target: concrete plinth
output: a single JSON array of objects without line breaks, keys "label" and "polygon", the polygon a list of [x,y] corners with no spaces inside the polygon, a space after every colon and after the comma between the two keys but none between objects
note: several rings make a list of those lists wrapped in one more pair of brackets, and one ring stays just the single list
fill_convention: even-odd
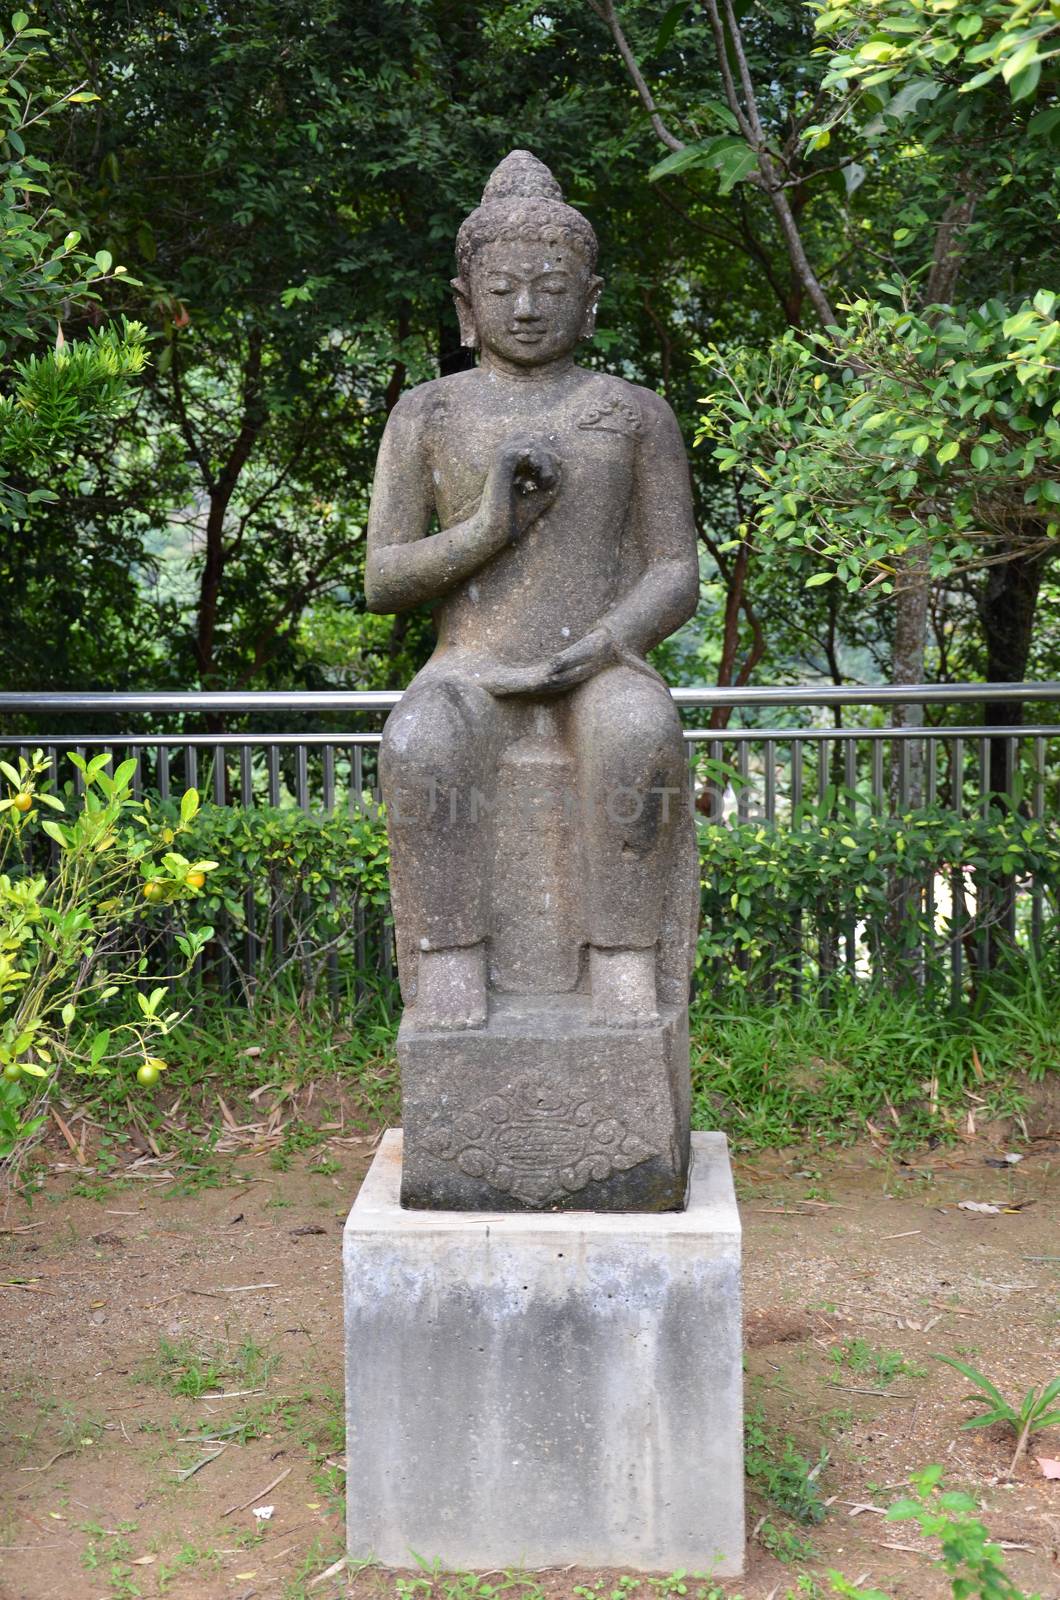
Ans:
[{"label": "concrete plinth", "polygon": [[402,1134],[385,1136],[346,1224],[344,1242],[346,1338],[348,1543],[351,1557],[400,1567],[413,1564],[412,1552],[455,1568],[578,1565],[738,1574],[744,1560],[743,1508],[740,1229],[724,1135],[693,1133],[689,1208],[661,1214],[412,1211],[400,1208]]}]

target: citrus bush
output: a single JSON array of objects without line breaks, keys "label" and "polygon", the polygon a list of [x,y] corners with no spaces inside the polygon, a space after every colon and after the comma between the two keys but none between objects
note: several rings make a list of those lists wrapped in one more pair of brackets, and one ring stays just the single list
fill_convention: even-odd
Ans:
[{"label": "citrus bush", "polygon": [[0,765],[9,788],[0,805],[0,1159],[9,1160],[41,1126],[48,1091],[70,1076],[126,1072],[146,1087],[156,1082],[165,1064],[155,1049],[182,1017],[168,1001],[173,982],[190,967],[212,933],[210,927],[189,924],[175,942],[181,960],[160,978],[151,972],[157,906],[199,901],[215,861],[190,859],[178,850],[200,806],[196,790],[185,793],[175,818],[169,820],[131,791],[136,763],[128,759],[109,775],[110,754],[69,758],[82,774],[81,795],[68,783],[62,797],[49,791],[47,763],[39,750],[31,758]]},{"label": "citrus bush", "polygon": [[296,807],[203,805],[191,823],[188,848],[220,862],[204,888],[201,909],[216,931],[212,952],[222,954],[248,1000],[260,992],[262,979],[293,976],[305,1001],[311,998],[329,961],[341,961],[348,967],[386,965],[383,940],[389,914],[389,854],[383,813],[366,795],[362,806],[349,813],[306,814]]}]

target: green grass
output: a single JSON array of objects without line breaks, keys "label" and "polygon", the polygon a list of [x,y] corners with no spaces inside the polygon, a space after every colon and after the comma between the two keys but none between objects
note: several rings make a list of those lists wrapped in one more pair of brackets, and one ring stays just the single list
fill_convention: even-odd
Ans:
[{"label": "green grass", "polygon": [[[808,990],[799,1002],[750,997],[734,987],[729,998],[701,994],[692,1007],[693,1125],[724,1130],[743,1148],[789,1145],[809,1138],[825,1142],[853,1141],[871,1128],[901,1149],[952,1138],[968,1112],[967,1089],[975,1093],[978,1120],[1017,1114],[1025,1103],[1026,1084],[1060,1068],[1060,987],[1049,968],[1028,963],[953,1014],[944,995],[897,994],[835,980],[830,994]],[[399,1117],[399,1092],[394,1050],[397,1016],[392,990],[386,987],[359,1005],[346,996],[334,1011],[325,995],[307,1009],[295,994],[269,990],[251,1012],[213,993],[167,1042],[168,1069],[155,1091],[144,1091],[120,1078],[85,1080],[78,1085],[86,1110],[106,1127],[95,1175],[80,1178],[84,1192],[102,1195],[138,1150],[129,1140],[126,1098],[132,1095],[138,1116],[179,1170],[172,1194],[185,1195],[229,1182],[230,1163],[213,1149],[223,1130],[218,1103],[220,1094],[240,1122],[259,1120],[277,1105],[287,1122],[282,1141],[267,1157],[272,1171],[285,1172],[310,1153],[312,1169],[326,1178],[338,1169],[323,1147],[340,1102],[346,1132],[370,1131]],[[180,1096],[179,1127],[164,1123],[165,1111]],[[308,1114],[300,1091],[310,1083],[320,1085]]]},{"label": "green grass", "polygon": [[1055,987],[1041,970],[1029,965],[1018,977],[1002,982],[954,1015],[944,1000],[836,984],[829,999],[810,993],[799,1003],[766,1001],[736,995],[727,1006],[708,996],[697,998],[692,1013],[693,1125],[722,1128],[744,1147],[784,1146],[808,1137],[841,1143],[863,1135],[869,1121],[892,1142],[907,1146],[953,1137],[968,1108],[965,1089],[979,1095],[978,1119],[1015,1114],[1024,1106],[1024,1085],[1060,1068],[1060,1008]]},{"label": "green grass", "polygon": [[220,1339],[207,1346],[197,1345],[188,1339],[174,1340],[161,1336],[157,1352],[136,1374],[139,1381],[159,1387],[176,1396],[199,1398],[206,1394],[236,1389],[251,1389],[265,1386],[280,1358],[267,1353],[250,1336],[234,1347]]},{"label": "green grass", "polygon": [[825,1510],[819,1479],[829,1456],[824,1449],[815,1463],[799,1451],[791,1438],[778,1433],[768,1425],[761,1404],[750,1404],[745,1411],[745,1469],[749,1486],[765,1499],[772,1509],[795,1522],[804,1525],[816,1525],[824,1520]]},{"label": "green grass", "polygon": [[900,1376],[919,1378],[926,1376],[926,1369],[907,1362],[900,1352],[879,1350],[860,1337],[850,1337],[830,1351],[830,1358],[837,1368],[862,1376],[869,1377],[882,1387],[887,1387]]}]

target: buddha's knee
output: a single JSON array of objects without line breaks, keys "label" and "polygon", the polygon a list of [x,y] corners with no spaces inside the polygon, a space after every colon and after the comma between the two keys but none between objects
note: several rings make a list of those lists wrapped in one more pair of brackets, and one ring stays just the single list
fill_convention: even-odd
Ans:
[{"label": "buddha's knee", "polygon": [[442,682],[411,691],[394,710],[384,728],[380,750],[380,771],[384,790],[427,791],[438,784],[450,786],[469,779],[482,738],[474,718],[474,711],[458,687]]},{"label": "buddha's knee", "polygon": [[644,676],[629,673],[620,690],[605,707],[598,707],[593,722],[593,742],[596,747],[596,762],[611,784],[622,784],[643,789],[662,784],[671,785],[679,772],[683,753],[683,740],[678,716],[670,696],[663,686]]}]

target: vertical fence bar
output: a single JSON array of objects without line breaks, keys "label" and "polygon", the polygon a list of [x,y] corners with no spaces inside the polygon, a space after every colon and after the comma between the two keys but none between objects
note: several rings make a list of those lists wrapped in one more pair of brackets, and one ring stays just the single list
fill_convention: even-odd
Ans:
[{"label": "vertical fence bar", "polygon": [[[368,959],[367,948],[367,925],[365,908],[362,895],[358,892],[355,897],[354,910],[355,998],[358,1003],[365,997]],[[350,752],[350,788],[348,803],[351,814],[361,812],[363,808],[364,774],[363,748],[359,745],[353,745]]]},{"label": "vertical fence bar", "polygon": [[821,737],[816,743],[818,765],[817,776],[817,794],[819,803],[823,808],[829,786],[829,772],[831,743],[827,737]]},{"label": "vertical fence bar", "polygon": [[[160,741],[156,746],[156,785],[160,801],[164,804],[170,800],[170,763],[168,747]],[[168,970],[172,970],[175,950],[172,910],[167,909],[163,923],[163,946]]]},{"label": "vertical fence bar", "polygon": [[[936,895],[935,890],[935,871],[930,869],[923,884],[924,900],[924,919],[927,930],[921,945],[924,964],[923,976],[926,983],[931,977],[934,971]],[[932,737],[926,739],[926,804],[933,807],[937,802],[938,792],[938,741]]]},{"label": "vertical fence bar", "polygon": [[129,747],[128,755],[135,763],[132,775],[132,795],[135,800],[140,800],[142,797],[141,750],[139,745]]},{"label": "vertical fence bar", "polygon": [[905,811],[909,803],[909,771],[910,741],[900,736],[896,736],[894,742],[896,749],[896,761],[898,778],[897,783],[897,808],[900,815]]},{"label": "vertical fence bar", "polygon": [[213,752],[212,786],[214,803],[223,807],[227,802],[227,752],[225,747],[221,745],[215,745]]},{"label": "vertical fence bar", "polygon": [[[989,972],[991,961],[991,949],[990,926],[999,908],[994,904],[998,887],[991,884],[987,874],[983,872],[975,872],[977,938],[976,936],[976,962],[979,972],[983,974]],[[990,741],[983,736],[977,740],[979,768],[979,804],[980,816],[985,820],[989,818],[991,810]]]},{"label": "vertical fence bar", "polygon": [[768,738],[764,743],[764,778],[765,782],[764,797],[766,820],[772,824],[776,822],[776,791],[775,746],[774,740]]},{"label": "vertical fence bar", "polygon": [[[1034,740],[1033,757],[1032,815],[1034,821],[1043,822],[1045,813],[1045,738],[1037,735]],[[1037,872],[1032,879],[1031,932],[1032,947],[1036,957],[1040,957],[1043,931],[1043,892],[1040,879]]]},{"label": "vertical fence bar", "polygon": [[[803,765],[803,739],[795,735],[791,742],[791,826],[800,828],[804,825],[801,810],[803,802],[804,774]],[[801,907],[796,907],[791,914],[791,926],[794,939],[792,974],[792,998],[796,1003],[802,998],[803,941],[802,912]]]},{"label": "vertical fence bar", "polygon": [[[329,891],[329,901],[331,908],[331,935],[332,947],[328,953],[327,964],[329,996],[333,1014],[337,1012],[339,995],[339,973],[338,952],[334,942],[336,936],[338,896],[336,886],[332,881]],[[335,747],[327,743],[322,750],[322,776],[324,813],[327,820],[332,818],[335,808]]]},{"label": "vertical fence bar", "polygon": [[[244,959],[247,986],[253,986],[257,961],[257,913],[256,886],[253,876],[248,873],[247,885],[244,891]],[[253,807],[254,801],[253,749],[249,743],[244,742],[239,749],[239,785],[240,803],[245,808]]]},{"label": "vertical fence bar", "polygon": [[[297,805],[304,815],[309,815],[310,803],[308,769],[308,750],[306,744],[298,743],[295,748],[295,797]],[[300,894],[295,901],[299,925],[298,934],[300,948],[305,949],[305,930],[310,908],[307,894]],[[309,975],[308,960],[302,960],[303,983],[308,983]]]},{"label": "vertical fence bar", "polygon": [[297,744],[295,751],[295,792],[297,805],[305,814],[309,813],[308,755],[307,746],[303,744]]},{"label": "vertical fence bar", "polygon": [[[843,750],[844,793],[842,812],[852,824],[856,822],[857,810],[857,798],[856,794],[857,776],[856,766],[857,756],[855,738],[848,737],[842,740]],[[856,973],[857,937],[856,918],[852,915],[846,919],[844,930],[845,953],[847,970],[853,977]]]},{"label": "vertical fence bar", "polygon": [[[951,927],[950,931],[951,973],[951,1004],[955,1011],[962,1004],[964,959],[963,943],[965,923],[964,888],[964,872],[962,863],[953,868],[951,878]],[[964,769],[964,739],[958,735],[952,742],[950,761],[950,780],[951,808],[958,817],[963,817]]]},{"label": "vertical fence bar", "polygon": [[[828,928],[828,906],[823,896],[816,900],[818,963],[820,977],[829,976],[834,968],[835,944]],[[823,820],[830,782],[831,741],[824,735],[816,741],[818,767],[817,772],[817,788],[819,820]]]},{"label": "vertical fence bar", "polygon": [[[218,806],[226,806],[228,797],[227,749],[219,744],[213,747],[212,762],[212,790],[214,803]],[[231,955],[225,949],[220,964],[220,979],[222,991],[227,995],[231,994],[237,983],[237,977]],[[218,920],[227,946],[233,932],[230,917],[224,909],[219,912]]]},{"label": "vertical fence bar", "polygon": [[[198,752],[196,747],[186,743],[183,747],[184,763],[184,781],[183,786],[185,790],[192,788],[197,790],[199,785]],[[201,1004],[202,994],[203,960],[202,955],[197,954],[194,959],[191,971],[191,978],[196,997],[196,1005]]]},{"label": "vertical fence bar", "polygon": [[[724,803],[725,791],[728,786],[726,780],[720,777],[716,780],[708,780],[708,790],[712,782],[717,791],[716,800],[716,815],[713,803],[710,814],[710,820],[719,823],[724,820]],[[713,739],[708,746],[708,760],[716,766],[720,766],[723,762],[724,752],[722,742]]]},{"label": "vertical fence bar", "polygon": [[[271,908],[272,938],[272,965],[277,968],[282,963],[285,955],[286,935],[282,893],[275,872],[270,872],[268,891]],[[279,747],[271,743],[267,749],[268,797],[269,805],[277,808],[280,803],[281,788],[280,781]]]},{"label": "vertical fence bar", "polygon": [[746,822],[750,815],[749,774],[749,741],[740,739],[737,744],[737,765],[740,782],[737,795],[737,814],[739,822]]},{"label": "vertical fence bar", "polygon": [[[1018,879],[1015,873],[1002,885],[1003,905],[998,908],[1002,926],[1007,937],[1014,945],[1016,936],[1016,902],[1018,890]],[[1005,740],[1006,757],[1005,768],[1008,780],[1007,799],[1014,814],[1018,812],[1017,794],[1019,783],[1019,735],[1008,735]]]},{"label": "vertical fence bar", "polygon": [[872,811],[876,814],[882,814],[885,809],[884,770],[884,740],[878,737],[871,742],[871,769],[870,786]]}]

